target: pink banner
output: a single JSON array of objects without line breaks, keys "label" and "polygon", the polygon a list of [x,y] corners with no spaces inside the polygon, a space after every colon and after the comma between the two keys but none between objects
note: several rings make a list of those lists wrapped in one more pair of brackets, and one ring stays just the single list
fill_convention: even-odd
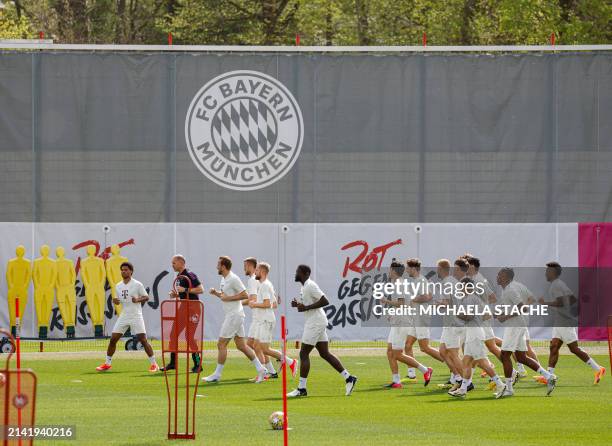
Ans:
[{"label": "pink banner", "polygon": [[608,290],[612,289],[612,278],[609,273],[612,269],[612,223],[579,223],[578,242],[578,261],[580,269],[580,288],[579,292],[580,304],[579,338],[585,340],[607,340],[607,330],[605,326],[612,298]]}]

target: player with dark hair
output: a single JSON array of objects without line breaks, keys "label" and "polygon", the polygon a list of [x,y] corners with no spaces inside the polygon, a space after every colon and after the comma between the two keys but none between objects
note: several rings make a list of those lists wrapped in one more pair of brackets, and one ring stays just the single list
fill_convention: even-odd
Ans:
[{"label": "player with dark hair", "polygon": [[115,305],[122,304],[123,310],[114,325],[108,347],[105,363],[96,368],[97,371],[106,371],[111,369],[112,357],[116,350],[116,345],[119,340],[129,328],[143,346],[149,359],[150,365],[149,372],[157,372],[159,368],[156,362],[153,350],[147,339],[144,321],[142,313],[142,304],[148,301],[149,297],[142,283],[132,278],[134,268],[132,264],[128,262],[123,262],[120,266],[122,281],[115,285],[117,297],[112,300]]},{"label": "player with dark hair", "polygon": [[[594,370],[594,384],[598,384],[605,373],[606,369],[600,365],[582,349],[578,346],[578,337],[574,325],[575,319],[571,314],[570,308],[577,302],[577,300],[570,289],[560,278],[562,271],[561,265],[557,262],[550,262],[546,264],[545,278],[550,284],[546,296],[539,299],[539,303],[548,305],[554,310],[556,326],[552,329],[552,338],[550,344],[550,352],[548,364],[548,371],[553,374],[559,357],[559,350],[565,341],[570,351]],[[535,379],[541,383],[545,383],[545,377],[539,376]]]},{"label": "player with dark hair", "polygon": [[326,315],[322,308],[330,303],[317,284],[310,278],[311,270],[308,265],[299,265],[296,270],[295,281],[302,284],[300,297],[292,300],[291,306],[297,308],[298,312],[304,313],[305,321],[300,351],[300,375],[298,387],[286,396],[291,397],[307,397],[306,383],[310,368],[310,353],[315,347],[320,356],[330,364],[334,369],[340,373],[345,380],[345,395],[350,396],[357,382],[357,378],[349,373],[344,367],[338,358],[329,351],[329,344],[326,328],[328,323]]},{"label": "player with dark hair", "polygon": [[[445,315],[443,318],[443,327],[440,339],[440,346],[439,350],[440,354],[446,363],[451,373],[450,377],[447,383],[438,385],[441,387],[457,388],[462,379],[463,371],[463,364],[459,356],[459,351],[465,335],[465,329],[463,321],[451,315]],[[449,308],[456,305],[457,301],[453,292],[447,292],[448,287],[447,284],[452,284],[454,290],[458,281],[451,272],[451,265],[449,259],[440,259],[437,263],[437,275],[442,285],[442,289],[440,295],[435,296],[437,305],[444,306]]]},{"label": "player with dark hair", "polygon": [[[480,271],[481,264],[480,259],[474,256],[466,254],[466,260],[469,266],[467,276],[474,281],[475,284],[480,284],[485,291],[481,294],[477,294],[486,306],[496,303],[496,296],[488,280],[484,277]],[[481,321],[483,330],[485,335],[485,345],[491,354],[492,353],[499,361],[501,358],[501,352],[500,347],[502,343],[502,340],[496,336],[492,327],[491,319]],[[486,377],[487,373],[484,369],[480,377]],[[495,383],[491,382],[490,387],[491,389],[495,387]]]},{"label": "player with dark hair", "polygon": [[[411,328],[408,333],[405,349],[412,351],[413,344],[418,341],[420,350],[437,360],[444,363],[444,361],[438,350],[429,345],[430,331],[430,317],[416,314],[412,318]],[[413,289],[421,291],[414,296],[411,296],[411,304],[416,306],[417,309],[431,304],[433,297],[427,290],[427,280],[421,273],[421,261],[416,258],[411,258],[406,261],[408,275],[413,284]]]},{"label": "player with dark hair", "polygon": [[[547,382],[547,395],[550,395],[556,385],[557,377],[543,368],[539,363],[527,355],[527,323],[522,315],[506,314],[494,316],[505,326],[501,350],[501,358],[506,379],[506,386],[501,394],[496,395],[499,398],[513,395],[513,382],[512,353],[514,352],[518,361],[544,376]],[[506,267],[501,269],[497,276],[497,282],[502,288],[502,295],[500,300],[502,304],[520,308],[525,305],[520,288],[513,282],[514,276],[514,269]]]},{"label": "player with dark hair", "polygon": [[[412,357],[405,354],[404,349],[406,341],[411,329],[410,323],[410,319],[403,316],[389,316],[390,329],[387,342],[387,356],[392,374],[392,382],[384,387],[391,388],[402,388],[399,372],[398,361],[403,363],[411,367],[418,368],[424,375],[424,385],[427,386],[433,373],[433,369],[426,367],[417,361]],[[389,271],[389,282],[393,283],[400,281],[405,269],[403,264],[393,259]],[[386,298],[381,299],[381,304],[394,307],[400,307],[405,305],[405,300],[403,295],[391,295]]]}]

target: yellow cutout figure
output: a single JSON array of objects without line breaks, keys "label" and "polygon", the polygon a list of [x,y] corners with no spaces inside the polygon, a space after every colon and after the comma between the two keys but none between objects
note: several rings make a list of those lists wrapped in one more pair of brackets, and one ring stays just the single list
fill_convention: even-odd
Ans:
[{"label": "yellow cutout figure", "polygon": [[20,297],[19,306],[20,319],[23,320],[23,316],[25,311],[32,271],[30,260],[24,258],[26,251],[24,245],[19,245],[16,249],[16,258],[10,259],[7,265],[6,272],[6,277],[8,293],[9,316],[12,334],[15,336],[16,329],[15,325],[16,315],[15,311],[16,297]]},{"label": "yellow cutout figure", "polygon": [[76,299],[76,292],[75,288],[76,274],[73,261],[65,258],[65,249],[60,246],[56,248],[56,265],[57,269],[56,282],[56,295],[60,312],[68,338],[75,338]]},{"label": "yellow cutout figure", "polygon": [[104,307],[105,303],[105,290],[106,274],[104,262],[101,258],[95,256],[96,249],[94,245],[87,246],[87,258],[81,261],[81,276],[85,289],[85,296],[95,330],[94,334],[97,338],[103,336]]},{"label": "yellow cutout figure", "polygon": [[55,260],[49,258],[50,248],[48,245],[43,245],[40,249],[41,257],[34,260],[33,274],[34,294],[34,300],[36,308],[39,333],[39,338],[43,339],[47,338],[48,327],[54,298],[55,285],[57,272]]},{"label": "yellow cutout figure", "polygon": [[[110,247],[112,255],[106,262],[106,268],[107,278],[110,286],[112,298],[116,300],[116,285],[123,280],[121,273],[120,265],[125,262],[128,262],[128,258],[120,255],[120,249],[119,245],[115,244]],[[117,315],[121,315],[122,309],[121,303],[117,305],[114,305]]]}]

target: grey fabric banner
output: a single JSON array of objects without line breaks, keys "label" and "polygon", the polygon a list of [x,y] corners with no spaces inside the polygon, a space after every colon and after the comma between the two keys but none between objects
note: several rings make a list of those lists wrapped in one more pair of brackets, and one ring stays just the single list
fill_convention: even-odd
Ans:
[{"label": "grey fabric banner", "polygon": [[[417,54],[396,55],[104,53],[100,52],[0,52],[0,221],[83,222],[547,222],[604,221],[612,219],[612,53],[513,54]],[[251,190],[241,189],[249,175],[268,175],[256,169],[273,169],[268,185]],[[202,174],[206,162],[217,158],[218,173]]]}]

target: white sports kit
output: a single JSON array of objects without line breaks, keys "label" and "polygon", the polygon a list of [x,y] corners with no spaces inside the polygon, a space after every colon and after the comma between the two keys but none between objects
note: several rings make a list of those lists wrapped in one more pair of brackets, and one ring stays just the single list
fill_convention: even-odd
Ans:
[{"label": "white sports kit", "polygon": [[[244,323],[245,315],[241,300],[226,302],[222,302],[224,312],[225,316],[220,331],[219,338],[230,339],[237,337],[245,337]],[[239,277],[234,273],[230,271],[227,276],[221,279],[220,290],[227,296],[234,296],[240,293],[246,289]]]},{"label": "white sports kit", "polygon": [[[305,321],[303,334],[301,343],[315,346],[318,342],[328,342],[328,337],[326,328],[328,322],[324,311],[321,307],[316,309],[310,310],[304,312]],[[323,295],[323,293],[319,287],[312,279],[308,279],[301,288],[299,301],[305,305],[310,305],[320,300]]]},{"label": "white sports kit", "polygon": [[[254,331],[254,338],[260,342],[265,343],[271,343],[275,326],[276,320],[273,308],[253,308],[253,319],[252,326],[255,326]],[[268,299],[272,307],[276,301],[274,288],[270,280],[267,279],[258,286],[256,303],[261,304]]]},{"label": "white sports kit", "polygon": [[142,297],[148,295],[142,283],[132,278],[126,285],[122,280],[115,286],[117,298],[120,300],[123,309],[116,322],[112,330],[113,333],[125,333],[129,327],[132,334],[146,334],[145,326],[142,311],[142,307],[141,303],[136,303],[132,302],[132,297]]}]

